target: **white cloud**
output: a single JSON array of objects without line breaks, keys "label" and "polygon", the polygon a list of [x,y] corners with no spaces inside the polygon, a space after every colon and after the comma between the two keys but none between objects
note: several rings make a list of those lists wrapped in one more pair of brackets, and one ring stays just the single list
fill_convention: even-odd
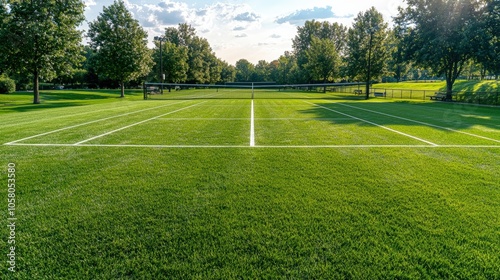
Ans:
[{"label": "white cloud", "polygon": [[93,0],[84,0],[84,2],[86,9],[91,9],[91,6],[94,6],[98,4]]},{"label": "white cloud", "polygon": [[[244,58],[254,63],[263,59],[270,61],[276,59],[286,51],[292,51],[292,40],[297,31],[297,25],[303,24],[306,20],[315,19],[319,21],[324,20],[341,23],[348,27],[351,26],[353,18],[360,12],[364,12],[373,6],[384,15],[386,21],[391,22],[391,16],[397,15],[397,7],[403,4],[403,0],[351,0],[347,1],[335,0],[330,0],[326,3],[322,0],[293,1],[277,0],[273,1],[265,0],[245,1],[235,0],[124,0],[127,8],[141,24],[148,33],[151,48],[154,36],[162,35],[167,27],[176,27],[180,23],[187,23],[194,27],[199,35],[207,39],[218,57],[233,64],[239,59]],[[114,0],[84,0],[87,8],[86,13],[88,22],[94,20],[99,11],[93,6],[97,5],[110,6]]]},{"label": "white cloud", "polygon": [[338,16],[332,11],[332,6],[327,6],[325,7],[316,7],[309,9],[298,10],[288,15],[277,18],[276,23],[282,24],[285,23],[289,23],[297,25],[302,25],[305,21],[314,19],[316,20],[320,20],[338,18],[350,18],[354,15]]}]

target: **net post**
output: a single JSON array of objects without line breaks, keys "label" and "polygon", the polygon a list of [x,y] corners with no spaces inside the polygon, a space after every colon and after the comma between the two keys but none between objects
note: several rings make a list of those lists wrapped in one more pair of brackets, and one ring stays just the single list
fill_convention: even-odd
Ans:
[{"label": "net post", "polygon": [[147,83],[143,82],[143,96],[144,100],[147,100],[147,91],[146,84]]}]

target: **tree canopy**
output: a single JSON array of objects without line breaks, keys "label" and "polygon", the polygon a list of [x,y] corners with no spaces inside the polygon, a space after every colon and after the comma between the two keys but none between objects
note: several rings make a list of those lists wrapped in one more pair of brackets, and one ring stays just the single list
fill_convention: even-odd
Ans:
[{"label": "tree canopy", "polygon": [[453,84],[459,76],[468,60],[473,57],[475,47],[477,46],[476,37],[478,29],[479,2],[474,0],[407,0],[407,9],[400,9],[400,13],[396,20],[399,35],[405,50],[405,58],[421,66],[430,68],[437,74],[444,74],[447,82],[447,99],[451,99]]},{"label": "tree canopy", "polygon": [[6,8],[5,1],[1,1],[0,10],[2,28],[0,32],[0,52],[4,55],[0,58],[3,62],[3,68],[8,69],[14,72],[30,73],[33,79],[34,95],[33,103],[40,104],[39,85],[39,78],[52,79],[57,75],[70,75],[71,69],[79,65],[84,58],[81,54],[82,48],[80,44],[82,33],[76,29],[84,19],[84,3],[79,0],[68,0],[64,1],[50,0],[43,1],[9,1],[8,9]]},{"label": "tree canopy", "polygon": [[314,79],[311,72],[306,69],[307,65],[312,66],[308,59],[307,52],[313,43],[313,38],[331,41],[337,54],[342,54],[345,48],[346,40],[346,28],[342,25],[337,23],[321,22],[314,20],[310,21],[306,21],[303,27],[297,27],[297,34],[292,41],[293,45],[294,53],[297,59],[297,64],[298,68],[301,72],[301,76],[303,77],[303,82],[310,82]]},{"label": "tree canopy", "polygon": [[390,54],[387,43],[388,37],[388,25],[384,22],[382,14],[372,7],[370,10],[358,14],[352,27],[348,33],[348,37],[346,61],[346,74],[354,79],[358,79],[366,82],[366,98],[369,99],[369,89],[372,79],[380,77],[384,73],[386,64]]},{"label": "tree canopy", "polygon": [[319,80],[325,83],[336,78],[340,71],[340,64],[341,62],[340,55],[336,49],[332,40],[326,39],[312,38],[311,46],[306,52],[306,57],[308,62],[304,66],[310,73],[311,77],[315,80]]},{"label": "tree canopy", "polygon": [[[34,86],[34,103],[40,103],[38,81],[86,84],[90,87],[121,87],[123,97],[125,84],[138,83],[144,78],[155,81],[163,80],[159,75],[162,64],[167,82],[212,84],[236,81],[273,81],[283,84],[325,82],[337,80],[366,81],[366,93],[368,99],[370,83],[385,77],[394,80],[446,77],[449,99],[455,81],[461,74],[470,77],[479,71],[482,77],[498,76],[500,72],[500,0],[406,0],[405,8],[400,8],[399,15],[394,20],[394,29],[390,29],[380,13],[374,7],[357,15],[352,26],[348,28],[338,23],[311,20],[298,27],[296,36],[292,40],[292,50],[286,51],[278,58],[271,61],[259,60],[255,65],[248,60],[243,58],[231,65],[217,57],[207,39],[198,36],[194,27],[186,23],[164,29],[161,45],[157,40],[152,51],[147,46],[147,34],[127,9],[124,0],[115,0],[113,4],[104,8],[96,20],[90,23],[87,37],[91,40],[83,52],[81,42],[83,32],[76,30],[83,20],[84,3],[80,0],[14,1],[0,0],[0,74],[8,75],[27,88],[30,78]],[[85,56],[88,60],[81,64]]]},{"label": "tree canopy", "polygon": [[124,97],[124,84],[130,81],[141,77],[145,77],[151,70],[153,63],[151,52],[147,46],[147,34],[126,8],[124,2],[120,0],[116,1],[108,7],[104,7],[102,12],[94,22],[89,23],[89,29],[88,36],[91,40],[90,45],[96,54],[94,60],[96,72],[100,75],[104,75],[119,82],[121,86],[121,96]]}]

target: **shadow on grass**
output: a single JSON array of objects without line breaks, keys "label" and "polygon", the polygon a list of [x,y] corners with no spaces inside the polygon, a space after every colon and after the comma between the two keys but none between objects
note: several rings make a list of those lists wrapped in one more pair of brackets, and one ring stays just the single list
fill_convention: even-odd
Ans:
[{"label": "shadow on grass", "polygon": [[374,125],[360,120],[361,119],[384,126],[389,126],[394,125],[412,127],[429,127],[448,132],[453,132],[448,129],[459,130],[471,128],[475,126],[482,126],[494,131],[500,132],[500,112],[497,108],[473,106],[464,104],[443,102],[437,103],[427,103],[407,101],[387,102],[358,102],[353,101],[349,102],[326,103],[318,102],[313,103],[318,106],[311,109],[300,111],[302,113],[327,122],[335,123],[332,117],[341,115],[340,113],[351,116],[347,118],[347,123],[355,124],[361,127],[370,126]]},{"label": "shadow on grass", "polygon": [[[23,112],[36,110],[47,109],[82,106],[92,104],[94,101],[99,102],[110,101],[120,99],[120,95],[119,90],[63,90],[59,91],[41,91],[40,96],[41,104],[33,104],[33,92],[20,92],[4,95],[0,95],[0,108],[3,111],[8,111]],[[132,91],[130,92],[126,92],[126,97],[135,97],[140,94],[137,92]]]},{"label": "shadow on grass", "polygon": [[53,102],[55,103],[50,102],[52,103],[30,104],[21,105],[15,104],[11,105],[7,104],[3,107],[5,110],[19,112],[24,112],[36,110],[48,109],[61,108],[70,107],[74,107],[86,105],[87,104],[81,104],[73,102]]},{"label": "shadow on grass", "polygon": [[[479,81],[475,80],[471,81],[467,80],[462,80],[455,82],[455,83],[453,87],[453,91],[469,92],[473,93],[474,92],[494,92],[498,91],[498,82],[494,81]],[[446,91],[446,87],[444,87],[439,90],[445,92]]]}]

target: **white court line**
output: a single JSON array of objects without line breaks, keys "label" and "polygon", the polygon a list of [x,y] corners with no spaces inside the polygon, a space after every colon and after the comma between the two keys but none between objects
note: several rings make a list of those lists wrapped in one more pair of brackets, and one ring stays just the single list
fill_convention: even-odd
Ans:
[{"label": "white court line", "polygon": [[200,103],[199,103],[186,107],[176,110],[170,112],[151,118],[132,124],[115,130],[107,132],[97,136],[72,144],[76,146],[99,138],[100,138],[125,129],[144,123],[153,120],[160,118],[164,116],[178,112],[198,105],[206,102],[208,101],[204,101]]},{"label": "white court line", "polygon": [[251,114],[250,137],[250,147],[254,147],[255,145],[255,135],[254,114],[254,101],[252,98],[251,103]]},{"label": "white court line", "polygon": [[165,105],[155,107],[127,113],[113,116],[96,120],[79,124],[66,127],[47,132],[28,137],[17,140],[7,143],[6,142],[7,145],[12,144],[23,141],[39,137],[66,130],[82,126],[107,120],[111,119],[125,116],[150,110],[152,110],[164,107],[182,103],[186,102],[188,101],[180,101],[182,102],[172,103]]},{"label": "white court line", "polygon": [[406,118],[388,114],[371,110],[358,107],[339,103],[334,103],[344,106],[356,109],[374,113],[386,116],[403,120],[420,124],[450,131],[463,134],[470,136],[479,138],[495,142],[500,143],[500,140],[498,140],[466,132],[457,130],[450,128],[432,124],[419,121]]},{"label": "white court line", "polygon": [[44,147],[93,147],[100,148],[98,147],[111,148],[186,148],[225,148],[229,149],[238,148],[252,148],[275,149],[315,149],[332,148],[330,149],[345,148],[361,149],[364,148],[424,148],[428,149],[457,148],[478,149],[483,148],[491,148],[500,149],[500,145],[439,145],[435,146],[425,145],[292,145],[288,146],[284,145],[264,145],[260,146],[258,145],[251,147],[247,145],[152,145],[130,144],[83,144],[79,145],[69,144],[40,144],[18,143],[12,144],[3,144],[7,146],[21,146]]},{"label": "white court line", "polygon": [[[332,121],[337,120],[341,121],[346,120],[352,120],[352,118],[343,117],[331,118],[308,118],[310,117],[294,118],[289,117],[281,118],[262,118],[254,117],[254,120],[286,120],[284,121],[293,120],[302,120],[306,121],[317,120],[328,120]],[[216,117],[210,118],[212,117],[203,118],[205,117],[201,117],[183,118],[168,117],[164,118],[161,118],[161,120],[248,120],[248,117],[244,118],[238,118]]]},{"label": "white court line", "polygon": [[337,113],[342,115],[368,123],[373,125],[390,131],[410,138],[426,143],[433,146],[438,146],[438,145],[429,141],[410,135],[390,128],[382,125],[377,124],[373,122],[359,118],[340,112],[320,105],[304,101],[305,102],[324,109]]}]

